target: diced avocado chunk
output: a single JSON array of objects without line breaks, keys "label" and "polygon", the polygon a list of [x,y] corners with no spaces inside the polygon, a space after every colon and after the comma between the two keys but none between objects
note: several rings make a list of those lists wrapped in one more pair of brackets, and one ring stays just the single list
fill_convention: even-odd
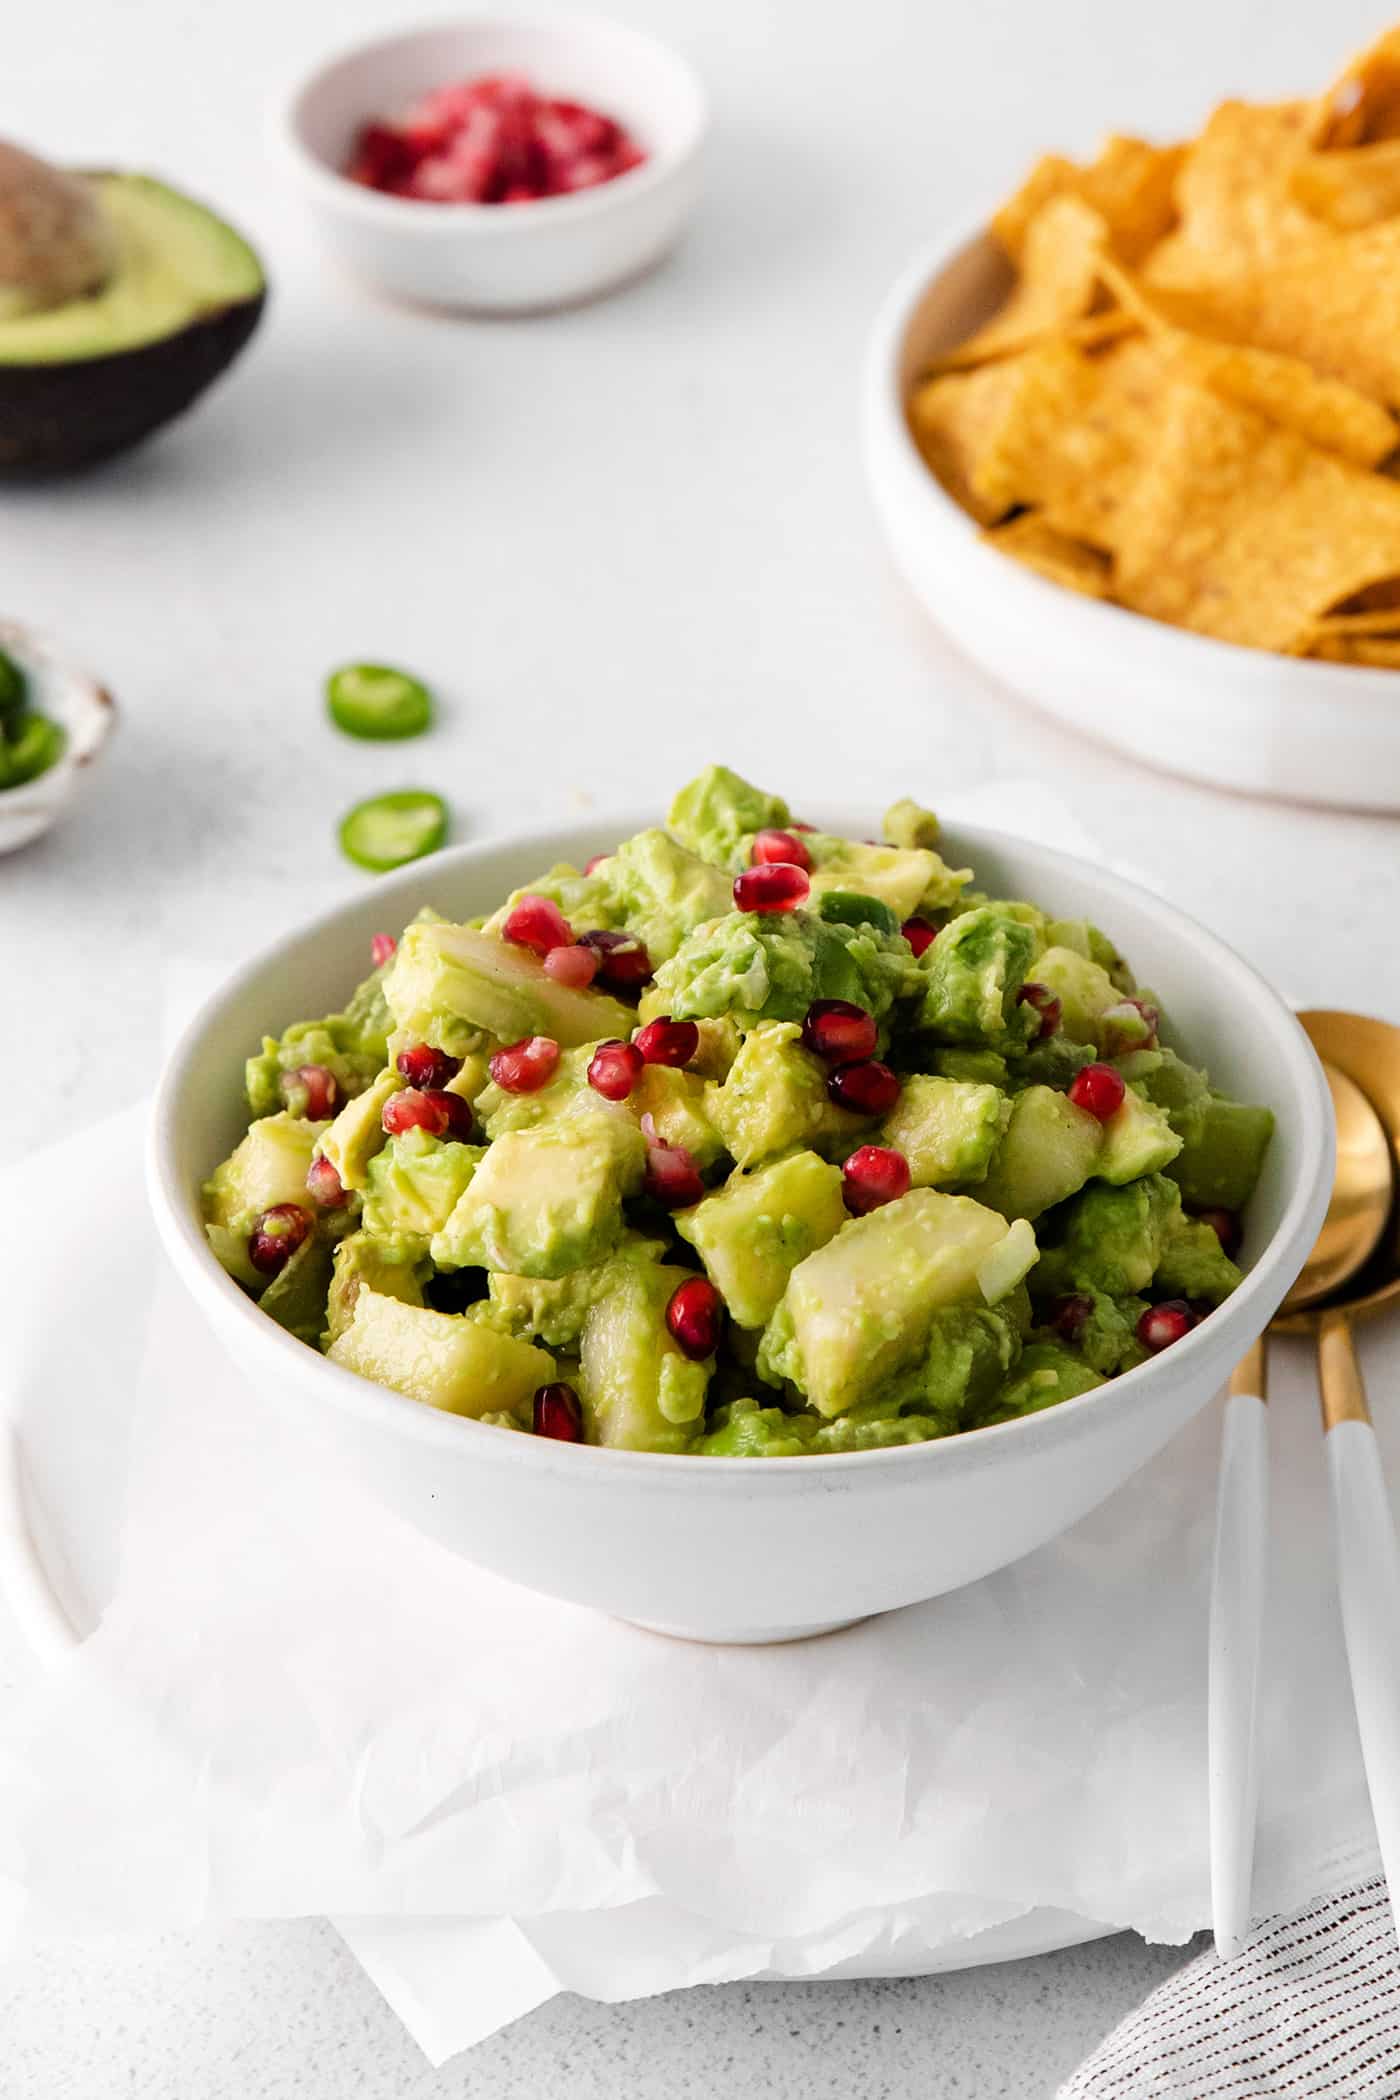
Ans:
[{"label": "diced avocado chunk", "polygon": [[546,1086],[532,1092],[516,1093],[489,1082],[478,1095],[474,1105],[487,1137],[492,1140],[510,1131],[527,1129],[568,1119],[577,1122],[589,1120],[626,1127],[635,1124],[636,1116],[631,1100],[624,1103],[610,1103],[587,1083],[587,1069],[597,1046],[590,1044],[564,1052],[554,1075]]},{"label": "diced avocado chunk", "polygon": [[657,1065],[647,1065],[634,1087],[628,1104],[638,1117],[650,1116],[656,1135],[665,1144],[687,1149],[703,1172],[712,1166],[726,1150],[725,1141],[708,1116],[706,1082],[692,1071]]},{"label": "diced avocado chunk", "polygon": [[1105,971],[1090,958],[1065,947],[1048,947],[1035,961],[1035,978],[1061,1001],[1060,1030],[1069,1040],[1101,1047],[1104,1037],[1105,1017],[1122,1003],[1122,993]]},{"label": "diced avocado chunk", "polygon": [[1175,1222],[1166,1239],[1154,1281],[1158,1294],[1206,1302],[1216,1307],[1225,1301],[1242,1281],[1242,1272],[1225,1252],[1216,1230],[1205,1221],[1182,1217]]},{"label": "diced avocado chunk", "polygon": [[666,961],[696,928],[727,912],[732,906],[732,886],[729,874],[709,860],[697,856],[661,829],[650,829],[622,843],[604,864],[601,871],[612,903],[612,923],[636,935],[645,946],[654,966]]},{"label": "diced avocado chunk", "polygon": [[790,1414],[777,1406],[766,1406],[751,1398],[742,1398],[715,1410],[709,1430],[690,1447],[697,1455],[723,1457],[778,1457],[803,1455],[810,1452],[821,1419],[806,1410]]},{"label": "diced avocado chunk", "polygon": [[350,1324],[329,1346],[330,1360],[426,1404],[456,1414],[479,1417],[496,1412],[518,1413],[529,1406],[538,1387],[554,1380],[554,1357],[532,1344],[503,1334],[469,1315],[442,1314],[363,1287],[357,1295]]},{"label": "diced avocado chunk", "polygon": [[383,990],[382,973],[377,971],[357,987],[343,1013],[291,1025],[280,1038],[264,1036],[261,1053],[246,1060],[245,1085],[249,1106],[255,1118],[282,1107],[281,1075],[303,1065],[319,1064],[331,1071],[346,1099],[361,1092],[385,1063],[390,1017]]},{"label": "diced avocado chunk", "polygon": [[1031,1085],[1049,1086],[1058,1092],[1066,1092],[1079,1071],[1097,1058],[1093,1045],[1076,1043],[1058,1031],[1049,1037],[1031,1044],[1026,1049],[1011,1052],[1007,1059],[1007,1083],[1015,1090]]},{"label": "diced avocado chunk", "polygon": [[363,1228],[373,1236],[390,1240],[421,1240],[425,1252],[428,1239],[443,1227],[484,1156],[484,1149],[441,1139],[418,1127],[391,1138],[369,1163],[362,1216]]},{"label": "diced avocado chunk", "polygon": [[1154,1279],[1167,1238],[1180,1215],[1180,1198],[1174,1183],[1160,1175],[1149,1175],[1119,1189],[1098,1181],[1088,1185],[1065,1212],[1061,1242],[1043,1253],[1033,1287],[1038,1293],[1044,1290],[1100,1291],[1111,1297],[1133,1296],[1146,1290]]},{"label": "diced avocado chunk", "polygon": [[667,827],[692,853],[728,869],[745,865],[744,846],[754,833],[764,829],[785,827],[791,822],[788,803],[755,787],[725,766],[711,765],[677,793],[667,817]]},{"label": "diced avocado chunk", "polygon": [[659,970],[639,1009],[644,1020],[663,1014],[694,1021],[729,1014],[746,1027],[761,1019],[801,1021],[815,999],[839,998],[860,1005],[883,1022],[896,999],[920,988],[921,974],[902,935],[884,933],[868,923],[856,925],[824,921],[814,911],[759,914],[731,912],[697,929]]},{"label": "diced avocado chunk", "polygon": [[973,1199],[920,1188],[844,1226],[829,1243],[798,1264],[764,1334],[758,1360],[760,1373],[772,1383],[792,1382],[819,1413],[830,1417],[878,1393],[892,1376],[915,1361],[926,1344],[934,1314],[946,1306],[980,1298],[979,1270],[1009,1230],[1005,1220]]},{"label": "diced avocado chunk", "polygon": [[622,1231],[622,1197],[639,1189],[645,1165],[645,1141],[637,1125],[564,1121],[506,1133],[492,1141],[461,1198],[429,1246],[435,1265],[448,1268],[479,1266],[532,1277],[556,1277],[608,1254]]},{"label": "diced avocado chunk", "polygon": [[894,846],[906,849],[922,848],[937,849],[941,835],[941,826],[935,813],[907,796],[895,802],[885,813],[882,826],[886,840]]},{"label": "diced avocado chunk", "polygon": [[370,1087],[344,1106],[326,1130],[319,1149],[335,1169],[344,1188],[357,1191],[365,1189],[370,1162],[388,1140],[382,1124],[383,1109],[389,1098],[405,1084],[396,1070],[389,1069],[380,1074]]},{"label": "diced avocado chunk", "polygon": [[800,1027],[789,1022],[757,1026],[745,1039],[725,1081],[707,1084],[705,1091],[707,1117],[740,1167],[749,1167],[794,1147],[839,1147],[868,1126],[869,1121],[833,1104],[827,1092],[827,1068],[800,1044]]},{"label": "diced avocado chunk", "polygon": [[918,1015],[918,1026],[940,1042],[977,1048],[1021,1047],[1036,1021],[1032,1008],[1016,1004],[1035,950],[1035,936],[1021,921],[995,907],[985,905],[962,914],[948,924],[921,960],[926,983]]},{"label": "diced avocado chunk", "polygon": [[828,924],[869,925],[889,935],[902,931],[902,923],[891,906],[870,894],[844,888],[822,888],[814,899],[818,916]]},{"label": "diced avocado chunk", "polygon": [[205,1222],[240,1234],[251,1230],[253,1221],[264,1211],[287,1202],[311,1210],[305,1181],[312,1157],[327,1126],[281,1112],[256,1119],[231,1156],[220,1165],[202,1190]]},{"label": "diced avocado chunk", "polygon": [[811,875],[812,894],[819,897],[826,891],[853,891],[873,897],[888,906],[899,924],[920,910],[944,909],[956,900],[971,875],[971,870],[950,871],[937,852],[926,848],[902,848],[816,834],[806,840],[814,863]]},{"label": "diced avocado chunk", "polygon": [[979,1200],[1008,1218],[1035,1219],[1052,1206],[1074,1195],[1097,1170],[1103,1129],[1095,1117],[1052,1089],[1034,1084],[1015,1097],[1005,1132],[978,1191]]},{"label": "diced avocado chunk", "polygon": [[1137,1338],[1137,1323],[1149,1305],[1142,1297],[1113,1298],[1099,1291],[1089,1290],[1077,1294],[1088,1311],[1074,1330],[1073,1343],[1074,1351],[1095,1370],[1105,1376],[1116,1375],[1144,1361],[1149,1353]]},{"label": "diced avocado chunk", "polygon": [[1184,1201],[1194,1208],[1224,1207],[1236,1211],[1243,1210],[1256,1186],[1274,1127],[1274,1115],[1268,1108],[1237,1102],[1213,1093],[1183,1113],[1177,1124],[1184,1137],[1183,1147],[1168,1170],[1180,1188]]},{"label": "diced avocado chunk", "polygon": [[568,1047],[628,1035],[635,1020],[632,1011],[602,992],[559,985],[532,952],[475,929],[444,923],[414,924],[406,930],[385,980],[385,993],[397,1031],[456,1055],[475,1048],[480,1031],[510,1043],[535,1034],[548,1036]]},{"label": "diced avocado chunk", "polygon": [[707,1272],[739,1326],[758,1329],[767,1323],[797,1263],[835,1236],[846,1220],[841,1171],[809,1151],[798,1151],[749,1173],[735,1173],[724,1186],[690,1209],[675,1214],[676,1230],[699,1252]]},{"label": "diced avocado chunk", "polygon": [[422,1280],[427,1264],[406,1257],[360,1230],[344,1238],[336,1249],[327,1307],[327,1339],[332,1340],[348,1329],[360,1291],[365,1288],[412,1305],[423,1304]]},{"label": "diced avocado chunk", "polygon": [[703,1415],[710,1371],[708,1363],[691,1361],[682,1353],[666,1328],[665,1309],[673,1292],[692,1273],[669,1265],[632,1264],[620,1270],[611,1289],[590,1308],[583,1326],[577,1384],[592,1440],[619,1448],[678,1452],[686,1447]]},{"label": "diced avocado chunk", "polygon": [[927,1060],[935,1076],[970,1084],[985,1085],[1005,1090],[1010,1082],[1008,1059],[1000,1053],[989,1050],[941,1048],[933,1051]]},{"label": "diced avocado chunk", "polygon": [[981,1182],[1010,1117],[1011,1104],[996,1086],[914,1073],[905,1078],[899,1100],[880,1126],[879,1141],[901,1152],[909,1165],[912,1187]]},{"label": "diced avocado chunk", "polygon": [[300,1341],[318,1348],[326,1325],[327,1307],[335,1249],[330,1241],[314,1232],[297,1248],[280,1272],[267,1283],[259,1298],[259,1308]]},{"label": "diced avocado chunk", "polygon": [[984,1418],[987,1424],[1015,1419],[1075,1397],[1103,1385],[1105,1379],[1073,1351],[1058,1343],[1041,1341],[1027,1344],[1013,1374],[1007,1379]]},{"label": "diced avocado chunk", "polygon": [[588,1312],[614,1288],[624,1267],[663,1261],[667,1250],[664,1243],[625,1231],[611,1254],[601,1262],[581,1267],[555,1279],[530,1278],[493,1270],[489,1278],[489,1321],[505,1332],[529,1337],[552,1349],[577,1352]]},{"label": "diced avocado chunk", "polygon": [[1023,1289],[997,1306],[956,1305],[935,1313],[923,1351],[917,1361],[890,1383],[889,1397],[899,1400],[902,1411],[915,1413],[941,1425],[943,1433],[952,1434],[993,1400],[1020,1355],[1030,1309]]},{"label": "diced avocado chunk", "polygon": [[1121,1056],[1116,1063],[1127,1084],[1149,1101],[1164,1109],[1174,1128],[1185,1138],[1191,1126],[1188,1113],[1210,1093],[1207,1074],[1185,1062],[1168,1046],[1160,1045],[1152,1049],[1139,1049]]},{"label": "diced avocado chunk", "polygon": [[1103,1180],[1118,1186],[1168,1167],[1182,1150],[1182,1141],[1171,1126],[1164,1111],[1129,1088],[1118,1110],[1101,1125],[1102,1143],[1093,1173]]}]

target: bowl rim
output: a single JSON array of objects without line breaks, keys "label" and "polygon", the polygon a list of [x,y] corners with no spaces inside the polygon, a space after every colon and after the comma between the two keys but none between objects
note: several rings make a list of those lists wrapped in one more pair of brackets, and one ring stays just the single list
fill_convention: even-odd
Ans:
[{"label": "bowl rim", "polygon": [[[1031,855],[1057,869],[1102,883],[1109,902],[1122,895],[1161,920],[1170,938],[1191,942],[1211,970],[1248,991],[1275,1028],[1293,1080],[1293,1102],[1272,1105],[1281,1116],[1296,1110],[1301,1152],[1299,1170],[1278,1225],[1231,1299],[1169,1351],[1091,1391],[1028,1416],[924,1443],[863,1452],[805,1455],[765,1465],[748,1458],[622,1450],[505,1433],[470,1417],[447,1414],[332,1363],[268,1319],[219,1265],[175,1172],[179,1095],[198,1059],[204,1034],[242,1001],[247,987],[288,945],[334,931],[342,918],[363,907],[367,891],[353,892],[262,948],[204,1001],[165,1060],[153,1105],[146,1152],[147,1191],[162,1243],[178,1274],[221,1338],[225,1321],[237,1320],[270,1374],[321,1382],[329,1402],[387,1431],[397,1430],[461,1456],[475,1439],[479,1457],[500,1463],[589,1470],[618,1481],[633,1473],[658,1487],[693,1482],[700,1492],[727,1492],[738,1475],[753,1494],[784,1493],[780,1481],[876,1486],[895,1467],[911,1482],[922,1468],[977,1472],[1014,1438],[1023,1451],[1083,1435],[1106,1404],[1149,1406],[1161,1384],[1189,1379],[1193,1366],[1239,1357],[1266,1325],[1313,1242],[1331,1189],[1333,1134],[1330,1094],[1317,1056],[1290,1006],[1237,951],[1157,893],[1089,860],[981,824],[948,827],[958,844]],[[598,812],[583,823],[445,849],[375,883],[389,920],[404,899],[406,917],[434,876],[489,869],[499,856],[539,842],[545,855],[567,842],[574,852],[605,849],[624,823],[636,830],[635,812]]]},{"label": "bowl rim", "polygon": [[116,724],[116,702],[105,684],[62,652],[47,633],[10,618],[0,618],[0,646],[18,659],[22,669],[35,669],[58,693],[49,703],[53,718],[65,730],[65,745],[55,762],[31,780],[0,792],[0,816],[55,811],[76,789],[79,774],[97,758]]},{"label": "bowl rim", "polygon": [[[355,40],[322,57],[281,90],[272,101],[268,118],[276,140],[301,177],[330,204],[380,226],[431,239],[467,231],[501,237],[543,224],[561,226],[596,217],[665,184],[698,155],[709,126],[709,103],[699,72],[678,50],[649,32],[600,14],[541,11],[516,16],[484,12],[429,20]],[[545,32],[579,44],[599,42],[631,46],[671,70],[690,103],[686,131],[679,139],[650,152],[641,164],[588,189],[565,196],[537,199],[513,207],[467,202],[435,202],[387,195],[354,182],[312,150],[301,131],[302,103],[329,73],[352,61],[371,59],[432,36],[476,29]]]},{"label": "bowl rim", "polygon": [[1084,621],[1084,632],[1106,651],[1125,646],[1153,646],[1176,653],[1181,680],[1238,677],[1243,665],[1268,667],[1272,695],[1288,705],[1343,699],[1400,707],[1400,680],[1394,670],[1361,665],[1328,663],[1252,647],[1195,632],[1061,586],[985,544],[977,524],[948,493],[921,455],[907,420],[907,396],[900,375],[906,341],[917,310],[934,285],[970,246],[992,239],[992,208],[964,215],[922,245],[898,275],[877,308],[866,345],[862,381],[864,444],[868,479],[874,482],[887,466],[899,475],[902,494],[925,511],[930,531],[960,538],[969,561],[993,563],[1004,586],[1047,615]]}]

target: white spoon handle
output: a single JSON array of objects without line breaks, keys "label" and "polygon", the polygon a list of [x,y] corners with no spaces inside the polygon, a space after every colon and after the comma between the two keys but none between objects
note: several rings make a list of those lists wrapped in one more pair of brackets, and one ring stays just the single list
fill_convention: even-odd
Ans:
[{"label": "white spoon handle", "polygon": [[1325,1322],[1319,1336],[1319,1356],[1340,1605],[1352,1689],[1370,1799],[1392,1906],[1400,1932],[1400,1550],[1376,1437],[1370,1421],[1348,1322]]},{"label": "white spoon handle", "polygon": [[1212,1919],[1216,1950],[1224,1960],[1241,1950],[1248,1932],[1257,1799],[1256,1707],[1265,1595],[1268,1534],[1268,1438],[1262,1345],[1241,1365],[1226,1405],[1219,1485],[1210,1621],[1208,1750]]}]

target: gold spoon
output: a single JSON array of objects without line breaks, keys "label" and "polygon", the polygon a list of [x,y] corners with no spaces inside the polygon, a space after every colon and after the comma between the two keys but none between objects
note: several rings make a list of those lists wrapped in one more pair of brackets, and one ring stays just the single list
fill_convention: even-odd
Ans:
[{"label": "gold spoon", "polygon": [[[1392,1657],[1392,1629],[1400,1625],[1400,1559],[1351,1333],[1351,1319],[1372,1314],[1400,1299],[1400,1233],[1393,1227],[1395,1162],[1400,1153],[1400,1029],[1343,1013],[1303,1013],[1299,1018],[1323,1061],[1337,1122],[1337,1159],[1332,1197],[1319,1239],[1273,1325],[1277,1332],[1316,1333],[1344,1624],[1373,1807],[1392,1887],[1400,1894],[1400,1653]],[[1266,1549],[1265,1341],[1262,1335],[1232,1376],[1221,1479],[1211,1629],[1210,1753],[1212,1894],[1217,1950],[1227,1958],[1242,1945],[1247,1932],[1256,1798],[1254,1716]],[[1329,1433],[1344,1422],[1353,1427],[1338,1443]]]}]

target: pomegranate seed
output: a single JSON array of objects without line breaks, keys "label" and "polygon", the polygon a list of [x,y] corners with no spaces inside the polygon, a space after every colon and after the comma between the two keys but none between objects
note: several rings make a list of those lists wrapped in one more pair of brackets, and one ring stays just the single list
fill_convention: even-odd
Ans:
[{"label": "pomegranate seed", "polygon": [[572,1386],[562,1381],[542,1386],[536,1390],[533,1400],[532,1417],[534,1433],[557,1440],[578,1443],[583,1441],[582,1411],[578,1394]]},{"label": "pomegranate seed", "polygon": [[704,1194],[704,1183],[694,1159],[686,1148],[653,1142],[649,1139],[644,1186],[647,1194],[668,1209],[685,1208],[699,1201]]},{"label": "pomegranate seed", "polygon": [[1102,1122],[1107,1121],[1121,1106],[1125,1097],[1126,1087],[1122,1075],[1112,1066],[1095,1061],[1081,1069],[1076,1075],[1067,1091],[1069,1100],[1076,1106],[1089,1112]]},{"label": "pomegranate seed", "polygon": [[502,931],[505,940],[530,949],[542,958],[553,948],[573,944],[573,933],[559,908],[551,899],[527,892],[516,904],[506,918]]},{"label": "pomegranate seed", "polygon": [[587,1077],[589,1085],[606,1099],[616,1102],[628,1098],[643,1069],[644,1061],[640,1052],[633,1044],[614,1039],[599,1044],[588,1066]]},{"label": "pomegranate seed", "polygon": [[1060,1026],[1062,1014],[1062,1002],[1044,984],[1032,981],[1023,984],[1017,995],[1017,1002],[1031,1005],[1041,1015],[1041,1026],[1032,1040],[1037,1042],[1052,1036]]},{"label": "pomegranate seed", "polygon": [[633,1045],[645,1063],[673,1067],[685,1066],[696,1054],[699,1046],[699,1029],[693,1021],[674,1021],[666,1016],[643,1026],[634,1036]]},{"label": "pomegranate seed", "polygon": [[381,968],[395,956],[397,943],[394,937],[386,933],[376,933],[371,940],[371,959],[375,968]]},{"label": "pomegranate seed", "polygon": [[1226,1255],[1233,1257],[1238,1251],[1243,1238],[1241,1222],[1237,1213],[1224,1207],[1205,1209],[1195,1214],[1200,1222],[1207,1224],[1214,1230]]},{"label": "pomegranate seed", "polygon": [[329,1210],[337,1208],[347,1201],[347,1193],[334,1166],[323,1156],[318,1154],[312,1159],[306,1178],[307,1190],[319,1208]]},{"label": "pomegranate seed", "polygon": [[610,853],[599,853],[591,857],[585,864],[583,871],[585,876],[591,876],[612,857]]},{"label": "pomegranate seed", "polygon": [[1092,1300],[1082,1295],[1072,1295],[1057,1300],[1051,1311],[1051,1324],[1063,1339],[1072,1345],[1078,1342],[1093,1312]]},{"label": "pomegranate seed", "polygon": [[490,1058],[489,1067],[493,1081],[505,1091],[515,1094],[526,1094],[538,1091],[553,1078],[560,1061],[560,1045],[554,1039],[536,1035],[499,1050]]},{"label": "pomegranate seed", "polygon": [[305,1240],[313,1223],[308,1212],[299,1205],[287,1202],[274,1206],[260,1215],[255,1223],[248,1242],[249,1259],[260,1273],[271,1277],[277,1275]]},{"label": "pomegranate seed", "polygon": [[724,1301],[716,1288],[707,1278],[696,1276],[679,1285],[668,1302],[665,1315],[667,1327],[680,1349],[688,1358],[698,1361],[713,1355],[718,1345],[725,1315]]},{"label": "pomegranate seed", "polygon": [[1157,1047],[1160,1016],[1158,1009],[1137,997],[1125,997],[1101,1016],[1102,1046],[1112,1054]]},{"label": "pomegranate seed", "polygon": [[736,877],[733,886],[734,904],[739,911],[761,913],[790,911],[798,907],[810,895],[810,882],[804,869],[791,863],[773,862],[750,868]]},{"label": "pomegranate seed", "polygon": [[551,949],[543,958],[543,968],[558,983],[574,989],[582,989],[591,984],[599,969],[600,959],[595,949],[580,943]]},{"label": "pomegranate seed", "polygon": [[828,1063],[839,1065],[866,1060],[872,1057],[877,1044],[878,1032],[873,1015],[854,1003],[837,999],[815,1001],[809,1008],[802,1025],[802,1041],[808,1049]]},{"label": "pomegranate seed", "polygon": [[462,1060],[426,1044],[418,1044],[405,1049],[397,1057],[396,1068],[412,1088],[441,1089],[460,1071]]},{"label": "pomegranate seed", "polygon": [[793,830],[768,829],[755,834],[750,851],[751,866],[778,864],[794,866],[804,871],[810,870],[811,858],[808,850]]},{"label": "pomegranate seed", "polygon": [[1157,1353],[1183,1338],[1197,1323],[1197,1317],[1184,1300],[1171,1300],[1150,1308],[1137,1321],[1136,1332],[1138,1340],[1153,1353]]},{"label": "pomegranate seed", "polygon": [[922,956],[937,938],[938,929],[922,917],[914,916],[904,922],[901,929],[916,958]]},{"label": "pomegranate seed", "polygon": [[414,1128],[423,1128],[434,1136],[445,1136],[467,1143],[475,1133],[475,1123],[470,1105],[463,1097],[438,1089],[422,1090],[410,1087],[392,1095],[382,1111],[381,1125],[389,1135],[398,1135]]},{"label": "pomegranate seed", "polygon": [[293,1114],[314,1121],[326,1120],[335,1114],[341,1099],[340,1087],[333,1073],[325,1065],[309,1064],[279,1074],[279,1091],[284,1104]]},{"label": "pomegranate seed", "polygon": [[843,1193],[846,1207],[856,1215],[863,1215],[906,1194],[911,1186],[910,1168],[904,1155],[893,1148],[865,1144],[850,1155],[843,1167]]},{"label": "pomegranate seed", "polygon": [[654,969],[645,945],[629,933],[595,929],[580,936],[580,944],[596,951],[600,958],[598,973],[598,982],[613,991],[628,991],[637,989],[651,978]]},{"label": "pomegranate seed", "polygon": [[865,1115],[880,1116],[893,1108],[900,1095],[900,1080],[888,1065],[874,1058],[839,1066],[827,1078],[827,1090],[831,1099],[840,1106]]},{"label": "pomegranate seed", "polygon": [[816,827],[808,822],[793,820],[788,828],[795,834],[811,834],[815,832]]}]

